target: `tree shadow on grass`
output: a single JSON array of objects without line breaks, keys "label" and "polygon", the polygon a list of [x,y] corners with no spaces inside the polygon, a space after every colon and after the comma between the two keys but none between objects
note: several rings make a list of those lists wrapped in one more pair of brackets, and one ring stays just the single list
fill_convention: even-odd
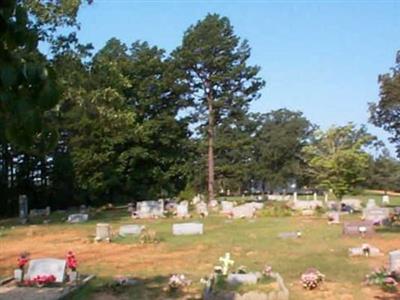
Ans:
[{"label": "tree shadow on grass", "polygon": [[[388,226],[386,227],[377,228],[376,231],[376,232],[381,233],[400,233],[400,226]],[[399,297],[398,299],[400,299]]]},{"label": "tree shadow on grass", "polygon": [[133,278],[137,281],[132,285],[120,285],[116,283],[111,279],[106,280],[100,279],[101,283],[93,284],[73,293],[69,299],[75,300],[88,299],[130,299],[153,300],[176,299],[195,299],[190,296],[194,296],[194,292],[182,289],[172,291],[168,290],[168,286],[169,276],[160,276],[144,278]]}]

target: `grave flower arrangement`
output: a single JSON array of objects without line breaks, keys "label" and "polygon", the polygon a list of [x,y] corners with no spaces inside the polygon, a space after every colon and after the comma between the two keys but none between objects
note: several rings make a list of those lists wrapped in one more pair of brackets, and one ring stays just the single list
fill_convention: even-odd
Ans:
[{"label": "grave flower arrangement", "polygon": [[29,261],[29,254],[30,253],[24,252],[20,254],[20,256],[17,260],[18,268],[22,270],[23,270],[25,266]]},{"label": "grave flower arrangement", "polygon": [[75,255],[72,251],[68,251],[66,259],[66,264],[69,269],[71,269],[71,271],[76,271],[77,265],[78,265],[77,262]]},{"label": "grave flower arrangement", "polygon": [[366,275],[365,283],[368,285],[376,285],[381,287],[383,291],[390,292],[396,292],[397,290],[397,286],[400,281],[400,275],[395,272],[390,272],[385,268],[383,267],[379,269],[376,269],[372,272],[370,274]]},{"label": "grave flower arrangement", "polygon": [[169,279],[168,285],[169,289],[169,291],[175,291],[183,288],[190,285],[191,283],[191,281],[189,279],[188,280],[184,274],[172,274]]},{"label": "grave flower arrangement", "polygon": [[325,279],[325,275],[318,271],[318,270],[314,268],[310,268],[307,270],[301,276],[301,282],[304,288],[310,290],[317,288],[324,280]]},{"label": "grave flower arrangement", "polygon": [[53,275],[38,275],[30,279],[25,281],[25,284],[29,286],[31,285],[35,285],[40,288],[50,284],[56,281],[56,277]]}]

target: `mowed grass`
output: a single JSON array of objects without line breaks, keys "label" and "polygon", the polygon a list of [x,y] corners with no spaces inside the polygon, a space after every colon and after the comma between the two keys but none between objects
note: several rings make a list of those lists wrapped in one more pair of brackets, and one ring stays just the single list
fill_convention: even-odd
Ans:
[{"label": "mowed grass", "polygon": [[[83,240],[92,241],[95,233],[95,223],[110,223],[116,233],[121,224],[142,224],[157,232],[160,243],[156,245],[145,245],[145,254],[130,246],[138,244],[138,238],[115,238],[113,244],[126,255],[121,255],[117,262],[101,252],[109,245],[98,244],[95,249],[98,263],[80,258],[80,272],[98,274],[95,281],[74,295],[72,299],[95,299],[98,293],[109,293],[129,299],[154,299],[179,298],[178,295],[166,295],[163,289],[167,284],[170,273],[185,273],[193,282],[192,289],[201,294],[200,278],[210,274],[219,257],[228,251],[235,261],[234,269],[242,265],[246,266],[249,271],[261,271],[266,264],[282,275],[291,293],[291,299],[337,299],[335,298],[315,298],[311,292],[303,291],[299,283],[300,274],[310,267],[315,267],[325,274],[328,282],[334,284],[335,288],[345,286],[343,293],[350,295],[355,299],[366,299],[361,288],[364,277],[371,269],[371,265],[380,266],[387,258],[362,258],[356,259],[347,257],[348,248],[358,246],[365,241],[358,238],[342,237],[342,226],[328,225],[323,216],[309,217],[294,216],[288,217],[261,217],[251,220],[231,220],[217,214],[213,214],[205,219],[195,218],[188,221],[169,218],[153,220],[132,220],[124,209],[97,213],[88,223],[71,225],[63,223],[61,214],[48,225],[38,225],[39,230],[45,228],[45,234],[50,237],[73,229]],[[203,222],[205,231],[203,236],[173,236],[171,231],[173,222]],[[16,230],[10,227],[16,220],[2,221],[3,227],[0,232],[0,245],[12,245],[13,241],[21,240],[21,230],[26,231],[28,226],[17,226]],[[141,283],[133,287],[116,288],[109,286],[114,275],[121,274],[141,278]],[[378,240],[371,242],[378,247],[380,242],[391,245],[391,241],[397,241],[398,233],[379,233]],[[298,239],[278,239],[279,232],[302,231],[302,237]],[[123,265],[136,262],[143,263],[143,267],[131,270]],[[345,219],[359,219],[360,215],[344,216]],[[28,247],[33,237],[25,237]],[[342,293],[340,289],[335,292],[336,296]],[[86,246],[82,245],[82,253]],[[166,259],[163,254],[170,255]],[[8,275],[0,273],[0,277]],[[86,247],[93,247],[92,243]]]}]

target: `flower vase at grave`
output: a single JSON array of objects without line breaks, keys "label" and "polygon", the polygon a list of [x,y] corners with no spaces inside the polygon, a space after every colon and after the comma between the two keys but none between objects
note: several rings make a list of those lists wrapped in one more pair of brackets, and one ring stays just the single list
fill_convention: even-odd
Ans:
[{"label": "flower vase at grave", "polygon": [[72,283],[76,283],[78,279],[78,272],[76,271],[69,271],[68,274],[69,282]]},{"label": "flower vase at grave", "polygon": [[21,269],[15,269],[14,272],[14,279],[18,282],[22,282],[23,280],[23,270]]}]

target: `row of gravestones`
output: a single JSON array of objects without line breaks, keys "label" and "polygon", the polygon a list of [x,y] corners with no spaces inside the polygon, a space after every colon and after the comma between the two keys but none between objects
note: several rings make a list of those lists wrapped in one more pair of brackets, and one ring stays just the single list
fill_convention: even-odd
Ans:
[{"label": "row of gravestones", "polygon": [[[204,225],[201,223],[182,223],[178,224],[172,224],[172,231],[173,235],[202,235],[204,231]],[[98,223],[96,227],[96,241],[111,241],[112,235],[112,229],[110,224],[104,223]],[[119,230],[119,235],[123,237],[130,235],[136,236],[141,234],[141,233],[145,227],[141,225],[131,224],[129,225],[122,225]]]}]

